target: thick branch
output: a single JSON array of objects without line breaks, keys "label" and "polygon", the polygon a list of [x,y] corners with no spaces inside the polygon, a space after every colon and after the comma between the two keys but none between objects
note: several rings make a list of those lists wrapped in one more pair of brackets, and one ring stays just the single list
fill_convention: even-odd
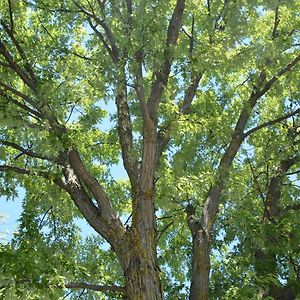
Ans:
[{"label": "thick branch", "polygon": [[189,113],[190,107],[194,98],[200,81],[203,75],[203,72],[202,72],[193,76],[191,84],[186,91],[185,95],[184,100],[180,108],[180,112],[184,114],[185,114]]},{"label": "thick branch", "polygon": [[100,209],[103,210],[103,214],[107,213],[107,217],[109,218],[113,217],[116,218],[113,211],[110,203],[104,191],[95,177],[94,177],[88,172],[81,159],[77,151],[73,149],[74,150],[70,150],[68,156],[70,163],[76,174],[88,188],[93,194],[98,204]]},{"label": "thick branch", "polygon": [[133,0],[126,0],[127,11],[130,17],[130,14],[131,16],[133,12],[132,1]]},{"label": "thick branch", "polygon": [[149,113],[146,101],[144,88],[144,84],[142,71],[143,53],[141,49],[135,53],[135,59],[137,64],[136,79],[136,86],[135,86],[140,106],[142,117],[144,122],[149,123],[150,119],[149,117]]},{"label": "thick branch", "polygon": [[287,205],[283,210],[285,213],[292,210],[293,211],[300,210],[300,203],[295,204]]},{"label": "thick branch", "polygon": [[208,16],[211,16],[211,7],[210,0],[207,0],[207,6]]},{"label": "thick branch", "polygon": [[196,211],[195,207],[191,204],[190,204],[186,206],[187,221],[188,225],[193,237],[200,228],[200,224],[198,220],[196,215]]},{"label": "thick branch", "polygon": [[[73,149],[69,151],[68,156],[69,161],[71,166],[79,180],[83,182],[85,186],[89,189],[95,198],[98,204],[99,208],[99,214],[98,218],[101,218],[101,222],[106,225],[103,229],[105,232],[107,238],[111,241],[120,238],[123,234],[125,230],[115,212],[106,194],[99,183],[93,175],[87,170],[82,161],[77,151]],[[116,246],[115,242],[112,246]]]},{"label": "thick branch", "polygon": [[116,101],[118,120],[118,131],[122,152],[123,163],[133,187],[135,187],[137,183],[138,179],[138,175],[137,162],[134,152],[135,152],[133,142],[132,129],[129,108],[125,94],[124,90],[119,90],[116,97]]},{"label": "thick branch", "polygon": [[68,166],[64,168],[64,174],[66,179],[66,183],[60,177],[54,177],[50,174],[46,172],[40,171],[36,171],[18,167],[7,165],[0,165],[0,172],[14,172],[22,175],[26,175],[37,176],[42,177],[54,183],[69,194],[84,217],[91,226],[109,242],[115,251],[121,251],[118,245],[125,230],[121,227],[119,219],[114,220],[109,223],[103,217],[104,214],[99,211],[103,211],[103,207],[100,208],[100,210],[95,206],[92,200],[88,195],[84,189],[78,178],[74,173],[73,169]]},{"label": "thick branch", "polygon": [[209,192],[208,196],[206,200],[201,218],[201,223],[203,228],[208,232],[210,231],[216,215],[217,213],[220,196],[226,180],[228,176],[229,170],[233,160],[234,159],[241,144],[245,140],[245,135],[243,132],[250,117],[252,111],[257,102],[273,85],[278,79],[280,77],[285,74],[289,71],[299,62],[300,56],[298,56],[283,68],[274,76],[264,84],[259,91],[256,87],[252,92],[248,100],[244,105],[240,114],[236,125],[229,144],[220,162],[218,170],[218,177],[215,185],[213,185]]},{"label": "thick branch", "polygon": [[295,157],[287,159],[281,161],[278,168],[277,169],[275,174],[272,178],[269,185],[267,194],[267,198],[265,203],[265,207],[264,220],[266,221],[277,217],[279,213],[279,202],[281,195],[281,191],[283,180],[284,177],[289,169],[296,163],[300,160],[300,156],[295,156]]},{"label": "thick branch", "polygon": [[271,87],[279,78],[280,77],[285,74],[293,68],[300,60],[300,55],[299,55],[296,57],[288,64],[283,68],[274,76],[266,83],[264,87],[261,91],[257,92],[257,96],[261,97],[263,95],[268,91]]},{"label": "thick branch", "polygon": [[11,0],[8,0],[9,13],[10,17],[10,29],[13,33],[14,27],[14,23],[13,16],[12,5]]},{"label": "thick branch", "polygon": [[275,39],[278,35],[278,26],[280,21],[279,14],[279,5],[277,5],[275,10],[274,23],[272,34],[272,39]]},{"label": "thick branch", "polygon": [[161,69],[155,73],[156,80],[154,82],[152,86],[150,98],[148,102],[149,114],[153,121],[157,122],[156,121],[157,108],[161,98],[164,88],[167,83],[171,68],[172,60],[170,53],[172,50],[171,48],[176,45],[181,25],[183,13],[185,6],[185,0],[177,0],[177,2],[170,21],[167,32],[166,44],[164,52],[164,58],[165,56],[164,62]]}]

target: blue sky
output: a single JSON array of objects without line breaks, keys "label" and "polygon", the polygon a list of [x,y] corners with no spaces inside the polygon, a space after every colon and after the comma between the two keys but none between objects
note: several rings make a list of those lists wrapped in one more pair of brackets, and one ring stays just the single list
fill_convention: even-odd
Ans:
[{"label": "blue sky", "polygon": [[[4,197],[0,195],[0,216],[2,215],[5,217],[0,219],[0,243],[4,243],[12,238],[14,232],[17,231],[18,225],[18,220],[21,214],[22,210],[22,200],[24,196],[24,192],[23,188],[18,190],[19,195],[13,200],[8,200]],[[121,161],[120,161],[118,165],[113,166],[111,169],[111,174],[115,179],[119,179],[127,177],[127,175]],[[83,219],[79,219],[75,222],[81,229],[82,235],[86,236],[95,232],[91,226]]]},{"label": "blue sky", "polygon": [[[4,243],[12,238],[13,234],[18,228],[18,220],[22,212],[22,200],[23,200],[25,191],[22,189],[18,189],[18,197],[12,200],[0,195],[0,243]],[[108,101],[108,103],[101,102],[101,108],[107,111],[108,113],[107,117],[104,118],[98,126],[103,131],[107,131],[116,125],[111,120],[111,115],[116,113],[116,107],[112,101]],[[115,165],[110,167],[110,173],[115,180],[120,179],[127,178],[127,174],[123,166],[121,156],[119,163]],[[83,219],[79,219],[75,222],[81,230],[82,236],[86,236],[95,232],[93,228]],[[79,114],[75,109],[69,122],[76,121],[79,115]]]}]

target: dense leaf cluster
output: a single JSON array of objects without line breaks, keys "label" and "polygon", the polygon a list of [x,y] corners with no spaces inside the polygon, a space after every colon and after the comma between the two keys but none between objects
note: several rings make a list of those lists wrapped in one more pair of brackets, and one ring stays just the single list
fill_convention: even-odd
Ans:
[{"label": "dense leaf cluster", "polygon": [[[148,195],[139,185],[148,171],[145,161],[148,129],[153,125],[157,148],[152,164],[153,195],[152,196],[157,259],[165,299],[184,299],[188,298],[193,271],[192,262],[197,254],[192,246],[200,229],[208,232],[210,248],[210,299],[293,299],[300,294],[300,226],[299,219],[300,115],[299,69],[300,53],[300,2],[291,0],[254,1],[246,0],[186,1],[181,21],[172,23],[179,1],[87,0],[80,1],[36,0],[8,1],[0,2],[0,195],[13,199],[22,187],[25,191],[18,231],[11,240],[0,245],[0,297],[7,299],[63,299],[67,295],[73,299],[120,299],[125,281],[121,255],[105,215],[101,209],[107,205],[106,198],[93,190],[90,174],[101,186],[115,214],[107,213],[114,220],[118,218],[124,231],[136,228],[140,194]],[[86,203],[90,200],[89,207],[97,207],[104,221],[98,227],[86,216],[80,203]],[[80,218],[85,218],[98,234],[83,238],[77,225]],[[110,171],[122,161],[129,176],[121,179],[113,178]],[[75,158],[79,166],[82,161],[87,174],[76,169]],[[69,154],[73,151],[79,155],[73,158]]]}]

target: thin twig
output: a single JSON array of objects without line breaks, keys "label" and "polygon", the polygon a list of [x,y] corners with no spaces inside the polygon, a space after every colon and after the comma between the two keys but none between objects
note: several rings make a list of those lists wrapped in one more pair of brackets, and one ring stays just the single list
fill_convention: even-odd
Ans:
[{"label": "thin twig", "polygon": [[264,128],[282,121],[287,119],[298,114],[300,112],[300,108],[290,113],[280,117],[273,120],[268,121],[257,126],[247,131],[244,135],[246,137],[250,135],[256,131],[260,129]]},{"label": "thin twig", "polygon": [[157,241],[159,241],[161,237],[164,233],[174,222],[174,220],[173,220],[168,224],[167,224],[163,230],[161,232],[157,239]]},{"label": "thin twig", "polygon": [[125,293],[125,288],[120,286],[114,285],[104,285],[90,284],[82,282],[77,282],[79,283],[66,283],[65,286],[67,288],[82,289],[87,289],[96,291],[109,292],[114,292]]},{"label": "thin twig", "polygon": [[52,204],[46,211],[43,215],[43,216],[40,222],[39,221],[38,230],[40,230],[43,225],[44,220],[47,215],[53,207]]}]

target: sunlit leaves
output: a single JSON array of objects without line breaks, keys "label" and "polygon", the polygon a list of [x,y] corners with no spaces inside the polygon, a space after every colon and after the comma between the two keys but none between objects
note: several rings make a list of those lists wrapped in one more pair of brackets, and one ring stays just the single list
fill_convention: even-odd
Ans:
[{"label": "sunlit leaves", "polygon": [[[9,141],[37,154],[39,158],[26,155],[14,147],[0,145],[0,163],[31,170],[30,176],[22,176],[13,172],[1,173],[0,193],[8,197],[14,197],[19,186],[26,188],[19,230],[12,242],[1,248],[1,258],[4,262],[2,283],[10,285],[5,296],[42,299],[50,289],[52,299],[57,299],[64,293],[56,287],[69,280],[84,280],[106,284],[124,284],[120,266],[114,254],[100,238],[81,239],[74,223],[80,216],[67,193],[63,192],[50,181],[63,178],[61,165],[55,163],[64,149],[76,148],[87,169],[103,186],[117,214],[126,226],[130,226],[133,194],[128,179],[117,180],[110,175],[111,168],[120,161],[121,153],[116,124],[115,95],[122,89],[128,100],[133,132],[133,157],[142,158],[143,122],[137,91],[137,73],[140,67],[146,102],[158,72],[165,76],[163,63],[166,58],[174,58],[158,110],[159,135],[168,135],[170,142],[163,152],[155,178],[158,256],[166,299],[186,299],[191,255],[191,239],[186,220],[185,207],[193,203],[200,218],[209,188],[218,180],[216,175],[220,161],[231,138],[239,115],[249,98],[297,56],[299,51],[299,3],[295,1],[187,1],[177,46],[165,49],[166,30],[176,1],[132,1],[132,13],[124,1],[30,1],[11,1],[12,13],[5,1],[0,2],[1,20],[13,28],[14,36],[25,51],[22,55],[6,30],[1,30],[0,36],[14,61],[27,73],[29,64],[37,78],[32,90],[24,80],[19,78],[12,66],[8,67],[2,56],[0,60],[0,80],[14,89],[7,90],[3,84],[0,90],[0,128],[1,140]],[[239,151],[228,176],[212,238],[212,297],[220,299],[248,299],[259,293],[259,288],[278,283],[280,278],[293,283],[298,278],[293,270],[299,259],[298,211],[292,209],[299,199],[299,163],[295,164],[283,179],[279,206],[282,212],[274,224],[263,224],[266,198],[271,179],[278,174],[278,166],[282,160],[292,157],[299,152],[299,116],[295,115],[262,128],[246,138]],[[299,108],[299,66],[295,66],[292,72],[280,77],[265,96],[259,99],[245,128],[246,132],[260,125],[290,113]],[[258,249],[265,249],[277,255],[277,274],[270,272],[263,279],[255,271],[255,253]],[[186,92],[193,79],[201,74],[202,78],[188,111],[183,110]],[[58,136],[53,128],[53,121],[65,127],[66,132]],[[268,235],[274,236],[274,245],[268,244]],[[100,295],[92,292],[83,296],[96,298]],[[118,57],[112,58],[113,45]],[[113,40],[107,33],[107,27],[112,32]],[[137,51],[141,57],[141,66],[136,56]],[[80,297],[80,293],[73,293],[73,298]],[[42,172],[47,178],[37,177]],[[39,110],[42,115],[34,115]]]}]

